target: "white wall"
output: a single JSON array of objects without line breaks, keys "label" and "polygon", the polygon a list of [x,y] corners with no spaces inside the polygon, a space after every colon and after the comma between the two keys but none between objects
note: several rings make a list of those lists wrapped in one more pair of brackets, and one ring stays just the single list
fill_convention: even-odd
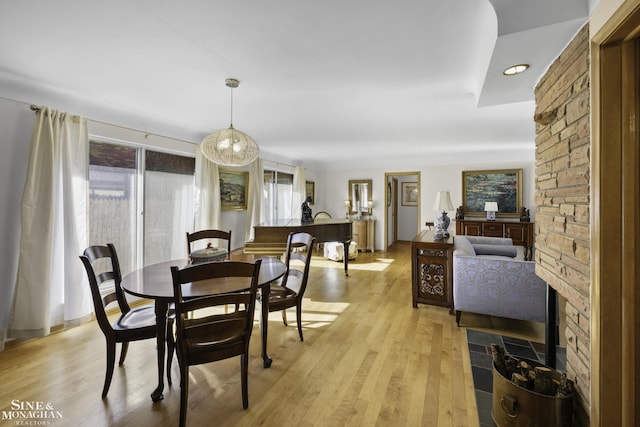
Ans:
[{"label": "white wall", "polygon": [[[523,189],[522,199],[524,207],[530,209],[531,221],[535,221],[535,175],[534,154],[532,150],[530,162],[489,163],[477,163],[451,164],[436,166],[430,165],[419,169],[421,177],[420,186],[420,217],[418,221],[408,219],[402,223],[404,228],[403,235],[408,241],[419,232],[425,222],[434,220],[438,213],[432,210],[437,191],[449,190],[455,208],[462,204],[462,172],[474,170],[517,169],[523,169],[522,185]],[[325,210],[335,217],[344,217],[344,201],[348,199],[348,180],[353,179],[371,179],[373,199],[375,204],[373,216],[376,220],[375,235],[375,247],[378,251],[383,249],[385,228],[384,220],[385,216],[385,172],[390,174],[416,171],[415,167],[408,170],[389,169],[363,169],[348,171],[313,171],[314,176],[321,177],[316,180],[316,192],[317,202],[314,210]],[[454,235],[455,229],[455,210],[448,213],[452,220],[449,230]],[[404,239],[400,237],[400,220],[399,223],[399,240]]]},{"label": "white wall", "polygon": [[[375,233],[375,249],[380,250],[384,247],[385,217],[385,173],[421,172],[420,218],[406,217],[400,223],[403,229],[401,238],[409,240],[418,233],[424,221],[432,221],[437,213],[432,210],[436,192],[442,190],[451,190],[453,204],[457,206],[461,204],[462,171],[471,170],[523,168],[523,204],[531,210],[532,220],[535,220],[534,201],[534,154],[531,150],[530,160],[510,163],[474,163],[450,164],[434,166],[425,162],[425,166],[405,168],[394,166],[369,168],[363,164],[358,164],[358,169],[340,170],[306,169],[306,179],[315,182],[316,201],[312,208],[314,212],[326,210],[334,217],[344,217],[345,212],[344,201],[348,199],[348,180],[353,179],[372,179],[373,216],[376,220]],[[0,196],[2,203],[0,210],[0,269],[3,273],[0,285],[0,329],[6,329],[17,269],[20,228],[20,205],[26,170],[32,128],[35,118],[27,103],[11,101],[0,98]],[[222,214],[222,228],[234,230],[234,247],[241,247],[246,221],[246,212],[229,211]],[[122,138],[141,138],[148,143],[157,143],[167,150],[172,147],[179,151],[189,151],[189,144],[182,146],[164,138],[133,131]],[[412,166],[421,160],[411,158]],[[417,207],[410,210],[418,213]],[[455,212],[451,212],[449,216],[454,217]],[[456,228],[452,223],[450,231]]]},{"label": "white wall", "polygon": [[[451,192],[452,203],[456,208],[462,204],[462,172],[476,170],[509,169],[523,169],[522,184],[523,189],[522,200],[523,206],[530,210],[531,221],[535,221],[535,168],[533,154],[530,162],[498,163],[468,164],[432,166],[422,172],[422,188],[421,201],[423,208],[422,225],[426,221],[433,221],[439,213],[432,210],[437,191],[446,190]],[[455,231],[455,210],[447,213],[452,220],[448,231],[453,235]]]},{"label": "white wall", "polygon": [[[404,241],[411,241],[417,234],[418,214],[419,208],[412,206],[402,206],[402,182],[417,182],[419,176],[415,175],[404,175],[398,177],[398,229],[397,240]],[[387,221],[391,222],[391,218],[388,217]],[[387,227],[390,228],[391,224]],[[422,205],[421,208],[425,208]],[[388,243],[392,243],[389,240]]]}]

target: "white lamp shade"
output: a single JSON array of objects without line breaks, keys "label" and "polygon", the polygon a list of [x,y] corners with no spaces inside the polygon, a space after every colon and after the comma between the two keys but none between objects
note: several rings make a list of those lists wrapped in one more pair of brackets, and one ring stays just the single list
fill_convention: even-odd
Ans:
[{"label": "white lamp shade", "polygon": [[248,164],[255,160],[259,154],[259,149],[255,141],[249,136],[243,132],[235,129],[232,126],[227,129],[220,130],[213,133],[204,138],[201,144],[201,149],[204,156],[213,162],[221,165],[232,166],[243,166]]},{"label": "white lamp shade", "polygon": [[485,206],[484,210],[487,212],[498,212],[499,209],[498,208],[497,202],[485,202]]},{"label": "white lamp shade", "polygon": [[449,191],[439,191],[437,194],[433,210],[441,212],[444,211],[449,211],[454,210]]}]

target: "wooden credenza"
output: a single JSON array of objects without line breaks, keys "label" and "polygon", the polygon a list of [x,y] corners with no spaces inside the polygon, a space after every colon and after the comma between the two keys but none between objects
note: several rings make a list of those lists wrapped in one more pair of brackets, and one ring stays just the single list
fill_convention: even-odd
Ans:
[{"label": "wooden credenza", "polygon": [[434,239],[433,230],[425,230],[415,237],[411,243],[412,283],[412,299],[413,307],[417,308],[418,303],[430,304],[449,308],[450,315],[454,313],[454,306],[452,285],[453,281],[453,236],[446,239],[438,240]]},{"label": "wooden credenza", "polygon": [[352,236],[352,241],[357,242],[359,250],[375,252],[375,219],[353,219]]},{"label": "wooden credenza", "polygon": [[524,255],[526,260],[532,260],[534,241],[534,223],[530,222],[491,221],[482,220],[456,220],[456,234],[463,235],[511,238],[514,245],[524,246]]}]

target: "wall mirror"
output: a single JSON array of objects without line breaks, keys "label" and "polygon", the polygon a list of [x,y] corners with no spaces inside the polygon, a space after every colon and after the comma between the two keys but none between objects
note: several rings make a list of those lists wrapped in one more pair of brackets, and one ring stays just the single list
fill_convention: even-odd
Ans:
[{"label": "wall mirror", "polygon": [[372,215],[372,203],[371,199],[372,191],[372,180],[349,180],[348,189],[349,194],[350,210],[351,213],[368,215]]}]

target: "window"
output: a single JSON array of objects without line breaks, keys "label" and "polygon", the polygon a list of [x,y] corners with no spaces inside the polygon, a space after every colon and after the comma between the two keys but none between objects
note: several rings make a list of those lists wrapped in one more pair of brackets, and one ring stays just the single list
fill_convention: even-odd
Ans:
[{"label": "window", "polygon": [[267,221],[285,218],[291,218],[292,214],[291,209],[293,190],[293,174],[282,172],[265,170],[264,175],[264,197],[263,204],[265,211],[265,218]]},{"label": "window", "polygon": [[104,245],[112,242],[116,248],[123,275],[135,269],[136,263],[137,206],[136,197],[136,170],[138,151],[133,148],[91,141],[90,146],[89,175],[89,217],[88,224],[90,245]]},{"label": "window", "polygon": [[123,275],[141,266],[186,256],[185,232],[192,229],[194,213],[194,176],[195,162],[194,158],[107,143],[90,141],[89,192],[89,245],[112,243],[116,246]]},{"label": "window", "polygon": [[144,179],[144,264],[148,265],[172,259],[186,257],[186,232],[192,230],[194,217],[194,176],[195,160],[192,158],[150,151],[146,151]]}]

